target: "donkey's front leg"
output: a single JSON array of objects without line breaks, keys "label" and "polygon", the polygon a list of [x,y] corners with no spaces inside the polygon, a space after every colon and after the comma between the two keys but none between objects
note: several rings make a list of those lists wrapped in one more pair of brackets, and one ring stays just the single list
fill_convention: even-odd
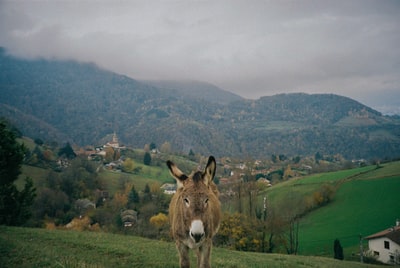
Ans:
[{"label": "donkey's front leg", "polygon": [[197,250],[197,263],[199,268],[209,268],[211,267],[210,258],[212,246],[212,241],[210,240],[206,240],[202,246]]},{"label": "donkey's front leg", "polygon": [[190,266],[189,252],[189,248],[185,245],[179,241],[176,241],[176,246],[179,253],[180,263],[180,267],[183,268],[189,268]]}]

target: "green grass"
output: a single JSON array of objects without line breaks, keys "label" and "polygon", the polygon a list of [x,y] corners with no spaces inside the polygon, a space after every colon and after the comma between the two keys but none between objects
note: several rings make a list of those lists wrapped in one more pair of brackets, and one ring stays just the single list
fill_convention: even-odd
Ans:
[{"label": "green grass", "polygon": [[[269,204],[275,205],[291,199],[295,203],[296,197],[309,196],[324,184],[329,184],[336,187],[337,191],[333,201],[325,206],[313,211],[301,219],[299,231],[299,253],[306,255],[332,256],[334,239],[338,238],[343,246],[346,259],[358,259],[359,245],[359,235],[363,237],[385,229],[395,224],[395,220],[400,217],[400,197],[399,193],[400,185],[400,162],[382,164],[379,168],[375,165],[341,171],[317,174],[294,179],[275,185],[259,195],[258,203],[262,204],[262,198],[267,195]],[[367,248],[367,241],[363,241],[365,248]]]},{"label": "green grass", "polygon": [[24,188],[25,182],[25,178],[28,177],[32,178],[32,179],[34,183],[35,187],[44,187],[45,185],[45,179],[48,175],[49,171],[50,170],[37,167],[25,165],[22,165],[21,174],[16,182],[17,187],[20,189]]},{"label": "green grass", "polygon": [[[174,182],[167,168],[162,167],[158,166],[148,166],[141,164],[136,164],[135,162],[135,166],[141,168],[141,170],[138,174],[117,172],[105,170],[102,170],[99,174],[100,179],[104,182],[106,187],[110,194],[114,194],[118,187],[120,177],[124,177],[134,184],[136,189],[140,191],[144,190],[146,184],[151,184],[155,182],[162,184],[166,182]],[[27,175],[32,178],[34,182],[35,187],[45,187],[45,180],[51,170],[27,165],[22,165],[22,172],[15,184],[21,189],[25,183],[24,180]]]},{"label": "green grass", "polygon": [[[103,233],[66,231],[8,227],[0,226],[0,264],[3,268],[10,267],[178,267],[178,255],[173,242],[156,241],[138,237]],[[355,262],[340,261],[329,258],[302,256],[294,256],[275,254],[247,253],[218,248],[214,248],[211,261],[213,267],[302,267],[325,267],[329,268],[354,267],[379,267]],[[191,254],[192,267],[196,268],[194,254]]]},{"label": "green grass", "polygon": [[276,204],[282,202],[289,197],[295,195],[306,196],[311,195],[323,185],[326,184],[330,184],[336,186],[348,178],[361,174],[375,170],[377,166],[369,166],[365,167],[338,171],[336,172],[321,173],[289,180],[275,185],[259,195],[261,199],[265,196],[268,196],[269,201]]},{"label": "green grass", "polygon": [[332,203],[309,214],[301,221],[299,238],[300,242],[299,254],[304,254],[328,256],[332,254],[333,243],[334,239],[338,238],[345,250],[345,256],[349,257],[358,252],[359,234],[364,237],[387,228],[395,224],[395,220],[400,216],[400,197],[399,193],[400,185],[400,162],[396,162],[384,165],[381,169],[371,169],[370,172],[363,173],[357,176],[351,175],[348,180],[341,184]]},{"label": "green grass", "polygon": [[138,167],[141,167],[141,171],[137,174],[131,173],[125,173],[105,170],[99,173],[100,178],[101,178],[110,194],[114,194],[119,186],[119,181],[122,177],[126,179],[130,182],[134,184],[136,190],[141,191],[145,189],[146,184],[158,183],[161,185],[166,182],[173,182],[173,179],[169,173],[166,167],[165,168],[157,166],[149,166],[138,164],[134,164]]}]

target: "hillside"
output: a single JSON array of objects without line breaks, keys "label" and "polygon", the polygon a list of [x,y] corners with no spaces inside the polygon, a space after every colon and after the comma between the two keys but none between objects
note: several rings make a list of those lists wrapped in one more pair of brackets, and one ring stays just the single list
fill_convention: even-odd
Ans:
[{"label": "hillside", "polygon": [[30,60],[17,59],[6,55],[4,50],[0,50],[0,117],[6,117],[27,136],[62,143],[68,141],[82,146],[88,144],[97,145],[102,138],[116,131],[122,144],[141,149],[145,144],[153,142],[160,145],[167,141],[171,144],[174,151],[188,153],[190,149],[197,153],[207,155],[244,157],[263,158],[269,157],[273,154],[298,155],[313,155],[317,152],[329,155],[340,154],[349,159],[357,158],[380,159],[399,157],[400,145],[400,118],[384,116],[374,110],[348,98],[329,94],[316,95],[301,94],[284,94],[252,100],[238,99],[235,96],[206,83],[182,82],[165,82],[151,85],[101,69],[92,64],[64,61]]},{"label": "hillside", "polygon": [[222,104],[227,104],[233,101],[241,100],[243,99],[239,96],[219,88],[214,85],[208,83],[197,81],[190,81],[182,80],[184,81],[162,80],[141,80],[140,82],[165,90],[168,90],[175,94],[184,98],[193,98],[203,100],[207,102]]},{"label": "hillside", "polygon": [[[398,192],[400,185],[400,162],[392,162],[377,167],[371,166],[334,172],[317,174],[287,181],[272,187],[265,193],[261,194],[260,198],[267,195],[270,202],[274,204],[300,196],[308,196],[321,186],[327,184],[337,188],[334,198],[330,203],[308,214],[300,220],[299,233],[299,254],[306,255],[331,256],[333,241],[339,239],[344,249],[345,260],[351,258],[356,259],[359,251],[359,236],[365,237],[369,235],[388,228],[395,224],[396,219],[400,217],[400,207],[395,205],[400,203],[400,196]],[[367,242],[363,241],[366,249]]]},{"label": "hillside", "polygon": [[[124,267],[178,267],[178,258],[174,243],[146,239],[133,236],[91,232],[83,232],[52,230],[6,227],[0,225],[0,262],[2,267]],[[354,262],[340,261],[329,258],[302,256],[294,256],[275,254],[262,254],[233,251],[217,248],[213,248],[211,263],[213,267],[315,267],[327,268],[354,267],[380,267]],[[195,267],[195,259],[192,253],[191,258],[191,265]]]}]

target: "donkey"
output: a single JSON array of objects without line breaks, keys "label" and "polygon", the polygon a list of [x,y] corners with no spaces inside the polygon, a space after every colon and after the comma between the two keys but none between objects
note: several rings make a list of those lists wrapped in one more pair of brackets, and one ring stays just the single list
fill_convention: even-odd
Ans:
[{"label": "donkey", "polygon": [[204,172],[199,171],[193,172],[188,176],[183,173],[172,161],[166,161],[171,174],[177,180],[177,191],[172,198],[169,207],[169,219],[171,227],[171,235],[176,242],[176,246],[179,253],[180,267],[190,267],[189,252],[189,248],[196,251],[198,267],[210,267],[210,257],[212,246],[212,238],[217,233],[220,223],[221,213],[218,188],[213,181],[216,169],[216,164],[214,156],[210,156]]}]

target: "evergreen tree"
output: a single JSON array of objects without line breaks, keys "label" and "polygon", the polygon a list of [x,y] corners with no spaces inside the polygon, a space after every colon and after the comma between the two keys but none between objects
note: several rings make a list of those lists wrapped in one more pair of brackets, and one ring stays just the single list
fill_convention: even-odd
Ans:
[{"label": "evergreen tree", "polygon": [[316,163],[320,163],[318,162],[323,159],[323,157],[320,152],[317,152],[315,155],[315,159]]},{"label": "evergreen tree", "polygon": [[134,186],[133,184],[132,187],[128,197],[128,203],[129,205],[134,204],[136,204],[140,202],[140,200],[139,195]]},{"label": "evergreen tree", "polygon": [[68,142],[67,142],[65,146],[62,148],[60,150],[58,154],[60,156],[64,156],[70,159],[72,159],[76,157],[76,155],[71,146]]},{"label": "evergreen tree", "polygon": [[155,143],[153,142],[151,143],[150,144],[149,149],[152,150],[156,149],[157,147]]},{"label": "evergreen tree", "polygon": [[143,195],[143,203],[144,203],[148,202],[152,200],[152,195],[150,187],[147,183],[145,186],[145,187]]},{"label": "evergreen tree", "polygon": [[144,164],[149,166],[151,163],[151,156],[149,152],[146,152],[144,156],[143,164],[144,162]]},{"label": "evergreen tree", "polygon": [[342,260],[344,259],[343,250],[343,249],[341,245],[339,240],[337,239],[335,239],[334,244],[334,258],[337,259]]},{"label": "evergreen tree", "polygon": [[30,208],[35,197],[35,189],[32,180],[26,177],[24,189],[20,191],[17,188],[14,183],[17,180],[20,173],[25,151],[25,147],[17,142],[15,133],[13,132],[7,127],[5,122],[0,122],[0,224],[13,225],[21,225],[27,221],[31,215]]},{"label": "evergreen tree", "polygon": [[194,157],[195,155],[192,149],[190,149],[189,154],[190,157]]}]

